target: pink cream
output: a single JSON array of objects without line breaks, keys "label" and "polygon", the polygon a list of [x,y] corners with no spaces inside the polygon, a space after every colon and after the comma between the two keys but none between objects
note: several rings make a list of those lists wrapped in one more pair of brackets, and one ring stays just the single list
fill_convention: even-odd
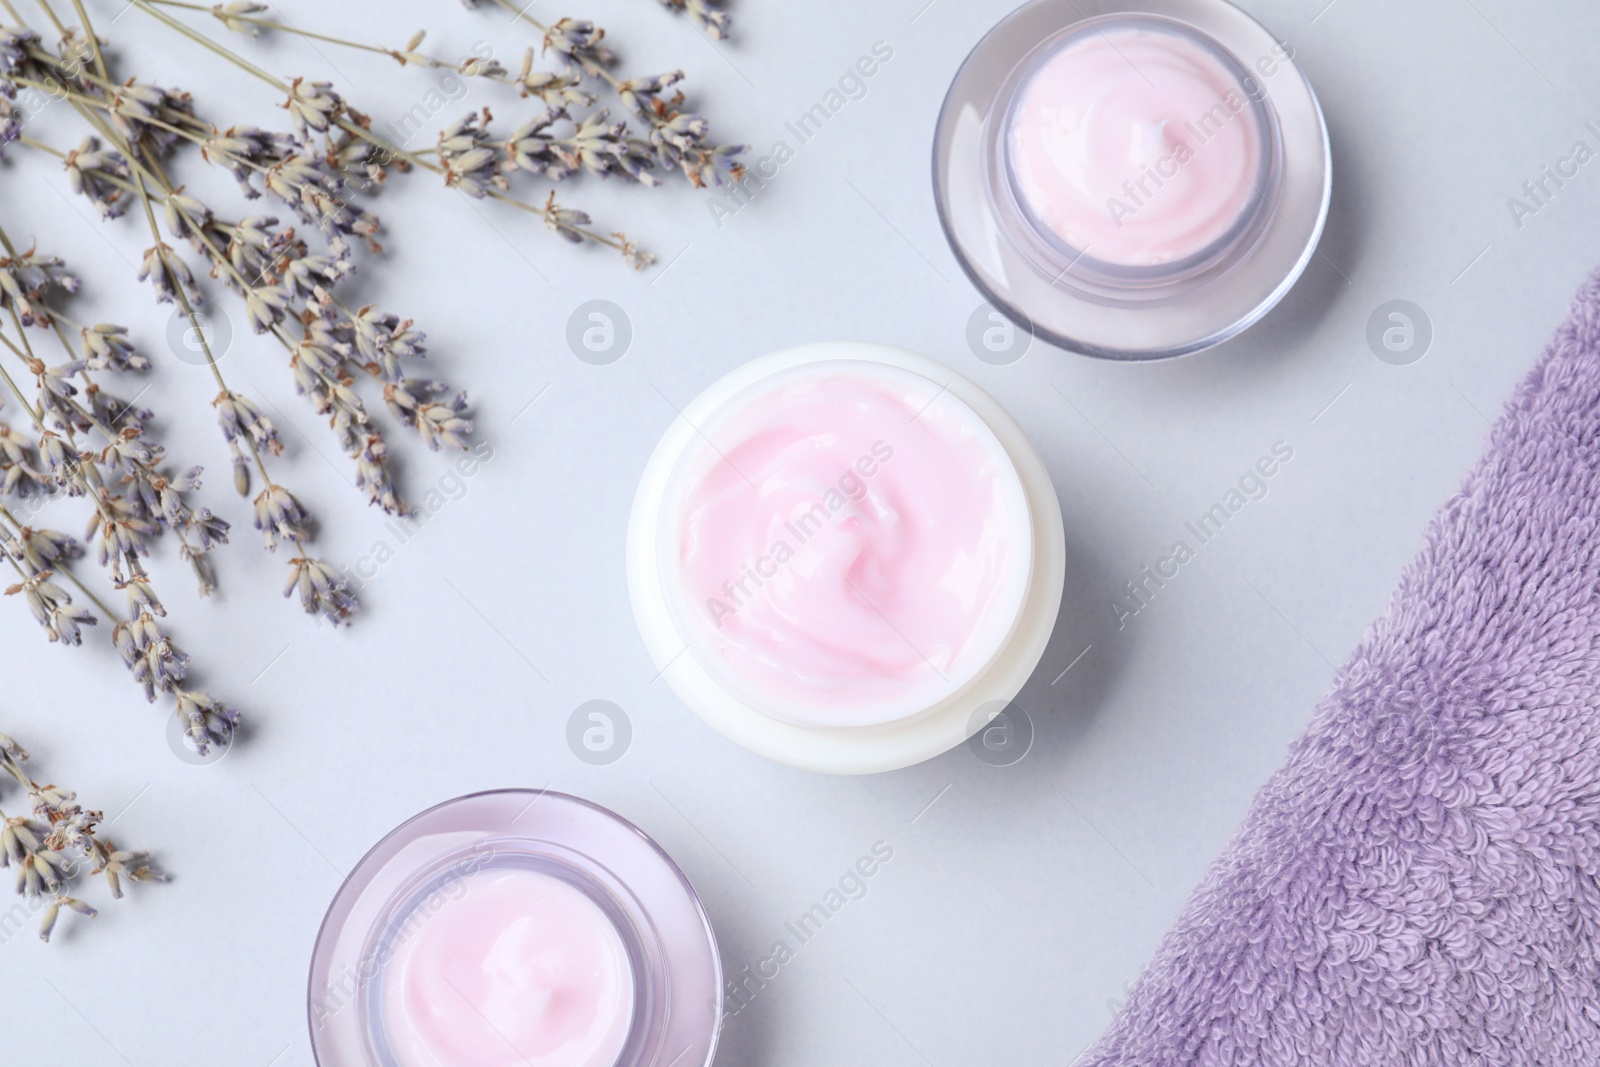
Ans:
[{"label": "pink cream", "polygon": [[730,415],[706,430],[709,440],[682,491],[676,564],[689,628],[710,668],[759,711],[803,725],[859,726],[905,719],[953,694],[990,661],[1009,635],[1025,591],[1031,560],[1029,513],[1018,475],[1000,441],[971,408],[922,375],[874,363],[841,360],[764,381]]},{"label": "pink cream", "polygon": [[1036,218],[1070,247],[1099,261],[1126,266],[1148,266],[1181,260],[1206,249],[1228,233],[1256,200],[1262,133],[1257,115],[1235,75],[1200,41],[1174,31],[1110,27],[1081,34],[1041,63],[1023,89],[1008,134],[1011,165],[1023,200]]},{"label": "pink cream", "polygon": [[432,898],[404,929],[382,979],[384,1033],[399,1067],[612,1067],[627,1040],[633,1012],[634,986],[626,948],[615,926],[594,902],[566,881],[534,870],[484,870],[465,877],[457,895]]}]

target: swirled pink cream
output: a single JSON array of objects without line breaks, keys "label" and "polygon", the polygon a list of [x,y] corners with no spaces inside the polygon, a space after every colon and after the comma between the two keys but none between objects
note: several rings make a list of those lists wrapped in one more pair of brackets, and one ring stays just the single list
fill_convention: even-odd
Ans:
[{"label": "swirled pink cream", "polygon": [[1262,130],[1257,113],[1235,74],[1205,44],[1183,33],[1160,29],[1110,27],[1080,33],[1043,62],[1023,87],[1007,133],[1011,166],[1023,200],[1036,219],[1072,248],[1092,258],[1118,265],[1154,265],[1185,259],[1221,239],[1256,201],[1262,155]]},{"label": "swirled pink cream", "polygon": [[612,1067],[624,1047],[632,1021],[634,985],[626,948],[614,924],[588,896],[561,879],[534,870],[506,869],[474,872],[422,903],[402,930],[382,980],[383,1031],[398,1067]]},{"label": "swirled pink cream", "polygon": [[956,692],[993,658],[1009,635],[1022,604],[1031,564],[1031,525],[1021,482],[1005,449],[986,423],[964,402],[923,376],[873,362],[845,360],[806,366],[768,379],[729,405],[733,413],[704,429],[708,439],[682,489],[675,559],[687,628],[709,668],[748,703],[771,716],[805,725],[854,726],[884,723],[914,715]]}]

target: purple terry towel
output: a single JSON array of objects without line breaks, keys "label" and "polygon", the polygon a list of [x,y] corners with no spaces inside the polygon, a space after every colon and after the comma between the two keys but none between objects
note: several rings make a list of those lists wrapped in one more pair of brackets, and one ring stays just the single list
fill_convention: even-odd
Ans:
[{"label": "purple terry towel", "polygon": [[1600,547],[1600,280],[1598,272],[1578,295],[1569,316],[1492,431],[1488,452],[1429,526],[1421,555],[1407,569],[1386,613],[1367,633],[1283,765],[1257,795],[1242,827],[1191,897],[1111,1028],[1078,1063],[1095,1067],[1215,1065],[1590,1067],[1600,1063]]}]

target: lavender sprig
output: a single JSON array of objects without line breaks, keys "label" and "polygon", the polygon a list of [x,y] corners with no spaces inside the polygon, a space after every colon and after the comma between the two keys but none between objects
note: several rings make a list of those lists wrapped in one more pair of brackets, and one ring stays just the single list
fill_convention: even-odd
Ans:
[{"label": "lavender sprig", "polygon": [[[118,131],[86,115],[117,143],[117,150],[96,150],[97,173],[118,192],[134,188],[121,175],[132,172],[139,184],[157,187],[170,233],[187,240],[212,263],[211,272],[245,297],[248,322],[259,332],[272,332],[291,355],[301,389],[329,419],[358,467],[358,482],[369,489],[369,498],[397,514],[405,510],[387,472],[370,469],[387,450],[366,440],[375,434],[341,364],[324,362],[306,370],[304,346],[276,327],[289,317],[298,317],[309,326],[312,316],[325,315],[334,332],[347,333],[352,324],[329,311],[333,286],[354,270],[347,236],[371,240],[377,221],[352,204],[340,199],[341,183],[310,154],[301,155],[296,140],[252,129],[208,130],[185,108],[174,110],[159,102],[174,95],[155,91],[134,96],[140,107],[124,117],[128,122],[158,125],[202,146],[208,159],[227,165],[252,193],[260,195],[251,179],[328,235],[328,253],[313,253],[289,230],[276,230],[277,219],[256,215],[233,225],[217,219],[203,203],[168,184],[154,157],[147,157]],[[139,276],[153,284],[158,301],[198,306],[203,299],[194,275],[174,248],[159,240],[148,249]],[[296,86],[301,122],[322,126],[321,116],[338,108],[320,87]],[[89,78],[73,101],[82,110],[113,107]]]},{"label": "lavender sprig", "polygon": [[[144,425],[151,413],[112,396],[89,373],[113,368],[138,372],[150,364],[127,340],[125,328],[113,325],[79,326],[80,345],[75,349],[67,329],[69,318],[52,303],[52,292],[76,293],[77,284],[56,258],[20,253],[0,228],[0,275],[14,280],[0,297],[0,307],[10,314],[17,329],[17,343],[0,335],[0,343],[17,357],[36,383],[36,396],[29,413],[38,415],[41,432],[40,453],[48,458],[58,486],[71,495],[87,495],[97,506],[91,536],[99,532],[101,561],[111,566],[113,582],[143,578],[139,557],[146,551],[145,537],[161,528],[172,530],[197,577],[202,596],[214,589],[207,554],[227,537],[227,524],[205,508],[193,509],[184,494],[199,487],[200,468],[193,467],[175,475],[162,470],[166,450],[150,438]],[[22,327],[28,324],[50,328],[68,359],[51,367],[36,355]],[[91,431],[99,433],[103,443],[95,449],[79,442],[78,437]]]},{"label": "lavender sprig", "polygon": [[[357,481],[371,501],[395,514],[406,511],[386,466],[387,449],[354,389],[343,358],[360,323],[331,295],[336,284],[354,270],[347,236],[371,237],[377,222],[351,204],[336,199],[341,183],[312,157],[296,154],[293,139],[267,136],[259,131],[233,129],[222,135],[212,131],[201,141],[208,158],[225,163],[253,191],[252,172],[260,175],[263,190],[283,201],[307,221],[315,221],[328,235],[328,253],[313,253],[289,230],[276,230],[277,219],[257,215],[233,225],[218,219],[201,203],[169,185],[153,157],[133,166],[139,186],[148,180],[160,193],[170,232],[187,240],[212,263],[211,273],[244,295],[248,319],[257,331],[273,333],[289,352],[298,388],[326,417],[357,466]],[[159,301],[198,304],[201,298],[191,272],[176,251],[159,241],[147,253],[142,275],[154,283]],[[293,316],[303,322],[306,336],[294,341],[280,326]],[[383,378],[404,382],[404,375],[393,358],[384,364]],[[303,85],[296,87],[302,103],[310,96],[327,97],[319,86],[314,93]],[[312,110],[319,114],[336,112],[338,104],[330,98]],[[163,122],[154,104],[140,118]],[[236,482],[247,476],[236,452]],[[84,92],[84,105],[96,104],[91,85]],[[119,146],[138,159],[134,145],[125,141]],[[174,124],[185,121],[185,113],[168,115]],[[429,443],[436,446],[437,438],[419,425]]]},{"label": "lavender sprig", "polygon": [[[213,233],[226,234],[226,227],[202,203],[170,185],[154,155],[128,141],[123,131],[95,118],[93,107],[107,108],[106,100],[95,98],[96,83],[91,79],[81,86],[73,105],[113,143],[119,159],[127,164],[156,242],[146,254],[142,276],[153,283],[159,301],[177,303],[195,328],[220,387],[230,400],[219,414],[235,463],[235,487],[248,491],[248,476],[240,437],[232,432],[240,398],[225,386],[194,315],[203,295],[181,256],[158,237],[152,201],[145,189],[147,179],[163,193],[162,205],[170,230],[205,253],[213,264],[213,274],[224,275],[241,290],[249,288],[247,307],[260,328],[270,331],[297,357],[305,355],[257,306],[264,299],[285,308],[298,298],[325,309],[331,301],[327,288],[340,278],[348,247],[335,233],[334,256],[311,254],[302,243],[263,236],[257,244],[279,252],[268,268],[282,270],[254,287],[233,264],[249,258],[250,232],[229,236],[230,255]],[[351,428],[365,423],[365,414],[345,375],[323,368],[315,390],[319,409],[329,413],[357,464],[357,477],[374,499],[397,512],[402,508],[387,471],[381,469],[383,445],[371,441],[371,431],[358,436]],[[348,617],[355,603],[346,589],[340,595],[301,601],[307,609],[326,613],[337,622]],[[165,113],[147,96],[147,107],[132,119],[180,128],[183,121],[199,126],[183,112]],[[298,550],[290,564],[292,576],[305,570],[307,529],[301,525],[292,537]],[[352,212],[324,211],[325,221],[352,233],[364,228]],[[242,438],[268,486],[274,485],[250,436]],[[314,192],[293,192],[297,208],[308,212],[318,206]],[[251,138],[258,149],[270,151],[282,144],[278,139]],[[260,420],[250,415],[246,422],[256,425]],[[257,221],[254,228],[261,231],[266,221]]]},{"label": "lavender sprig", "polygon": [[[709,123],[701,116],[684,110],[685,96],[678,86],[684,75],[680,69],[656,76],[620,78],[609,69],[616,63],[616,55],[604,45],[605,31],[591,21],[563,18],[547,25],[510,0],[492,0],[495,4],[541,32],[544,51],[554,53],[567,68],[607,85],[648,131],[641,147],[653,153],[665,168],[679,170],[697,189],[740,180],[745,170],[737,157],[749,149],[743,144],[716,144],[711,138]],[[697,9],[716,14],[709,4],[699,3]],[[683,6],[673,0],[662,0],[670,6]]]},{"label": "lavender sprig", "polygon": [[[603,28],[569,18],[547,25],[527,16],[556,69],[538,70],[531,47],[513,71],[482,50],[448,61],[425,51],[421,32],[396,49],[346,40],[273,21],[267,5],[241,0],[208,5],[177,0],[133,0],[131,4],[280,91],[292,132],[214,126],[200,117],[189,94],[139,79],[114,79],[82,3],[72,0],[84,32],[63,26],[46,1],[42,5],[61,36],[53,53],[35,32],[20,27],[0,37],[0,101],[23,85],[65,99],[90,126],[89,136],[62,157],[71,186],[109,220],[139,201],[152,231],[140,274],[159,302],[172,303],[191,320],[219,384],[215,408],[240,493],[248,495],[254,469],[262,478],[255,509],[272,543],[293,542],[289,583],[305,604],[336,608],[342,618],[353,604],[332,570],[304,551],[311,523],[263,464],[283,449],[272,421],[222,379],[195,316],[204,299],[201,269],[239,295],[252,328],[283,346],[298,389],[324,418],[355,465],[355,482],[373,503],[395,514],[407,511],[392,475],[388,444],[357,383],[363,373],[381,384],[385,408],[434,448],[465,448],[472,426],[464,394],[410,369],[425,352],[423,337],[408,320],[371,306],[350,309],[339,296],[361,246],[377,252],[378,220],[356,200],[394,171],[425,170],[470,196],[499,200],[536,216],[565,242],[608,244],[636,267],[653,258],[621,233],[598,233],[589,214],[555,199],[523,200],[512,192],[513,181],[561,181],[581,173],[654,185],[658,168],[677,169],[698,186],[738,178],[740,146],[718,146],[703,118],[684,110],[680,71],[648,78],[620,78]],[[149,586],[139,561],[156,531],[177,528],[186,558],[193,552],[203,591],[210,587],[200,560],[226,533],[226,524],[184,500],[198,484],[198,471],[167,472],[145,425],[148,414],[107,394],[90,374],[148,367],[120,327],[55,321],[31,294],[56,283],[12,275],[9,295],[18,319],[72,337],[78,353],[58,364],[24,361],[43,426],[37,442],[0,427],[0,483],[19,493],[47,491],[87,497],[96,508],[95,551],[131,598]],[[401,65],[440,69],[504,84],[545,105],[504,132],[486,108],[447,127],[434,149],[410,153],[373,133],[371,122],[328,83],[309,78],[279,79],[159,10],[158,5],[206,12],[234,32],[283,31],[390,56]],[[176,185],[167,177],[166,160],[185,148],[231,173],[247,200],[268,199],[275,207],[229,220],[203,197]],[[720,38],[727,25],[718,0],[663,0]],[[593,85],[614,92],[621,107],[594,109]],[[6,125],[0,138],[54,151]],[[53,266],[40,259],[30,268],[48,275]],[[184,242],[201,258],[191,268]],[[78,436],[105,438],[91,447]]]},{"label": "lavender sprig", "polygon": [[[502,145],[506,158],[502,171],[521,169],[557,181],[581,170],[602,175],[618,174],[648,186],[660,182],[648,170],[657,163],[680,171],[699,187],[738,179],[743,170],[736,158],[746,146],[711,144],[707,120],[682,110],[682,92],[665,92],[683,79],[681,70],[646,78],[619,79],[608,70],[617,57],[603,43],[606,31],[589,21],[564,18],[547,25],[505,2],[500,4],[540,30],[544,52],[555,55],[561,70],[534,71],[534,50],[526,51],[520,72],[514,77],[490,57],[475,55],[451,64],[418,51],[425,35],[419,32],[400,50],[317,33],[250,13],[210,11],[232,29],[253,32],[269,29],[393,57],[402,65],[448,70],[516,85],[522,96],[543,99],[548,110],[525,121]],[[505,191],[504,173],[497,177],[488,168],[487,112],[464,117],[446,130],[437,149],[448,185],[480,198],[492,187]],[[595,97],[581,87],[584,76],[606,83],[647,128],[644,138],[631,137],[625,123],[608,120],[606,111],[574,116],[571,108],[592,106]],[[714,38],[725,36],[728,16],[710,0],[660,0],[666,6],[683,11]],[[321,85],[319,113],[337,109],[337,98]],[[150,0],[160,6],[205,10],[201,5],[175,0]],[[299,82],[290,84],[290,108],[298,107]],[[556,122],[571,132],[559,137],[548,131]],[[649,262],[644,256],[630,256],[630,262]]]},{"label": "lavender sprig", "polygon": [[[220,424],[234,454],[236,487],[248,490],[246,469],[238,462],[240,441],[248,448],[266,485],[256,500],[256,526],[267,533],[267,548],[275,549],[279,538],[292,544],[298,552],[289,562],[292,590],[298,583],[297,578],[311,565],[331,575],[322,595],[300,597],[304,611],[338,624],[349,619],[357,604],[346,583],[324,564],[310,557],[305,548],[311,537],[307,516],[287,490],[271,481],[257,441],[268,447],[278,444],[275,432],[253,405],[228,388],[207,342],[199,332],[193,308],[181,293],[176,295],[205,347],[207,362],[222,392],[218,402]],[[298,374],[305,373],[325,386],[325,393],[319,393],[319,411],[337,410],[333,422],[364,421],[364,411],[343,379],[334,387],[325,369],[315,367],[312,354],[320,350],[312,343],[309,322],[307,340],[296,351],[292,362]],[[218,265],[225,265],[237,283],[244,284],[244,278],[191,218],[190,231]],[[192,701],[187,713],[197,730],[213,712],[198,701]],[[144,189],[142,173],[137,186],[153,235],[156,227],[149,195]],[[383,503],[397,511],[401,508],[391,489]],[[369,480],[379,477],[388,486],[387,472],[374,476],[358,464],[358,476],[367,472]],[[287,347],[289,342],[275,326],[272,330]],[[277,516],[270,528],[264,526],[264,517]],[[341,437],[349,437],[350,429],[341,430]]]},{"label": "lavender sprig", "polygon": [[[184,726],[194,737],[196,724],[192,706],[204,704],[234,723],[237,713],[184,685],[189,662],[157,620],[166,614],[143,565],[151,536],[164,529],[172,531],[199,579],[202,596],[212,589],[207,553],[227,536],[228,525],[205,508],[193,509],[183,494],[198,487],[199,467],[174,476],[163,471],[164,450],[144,434],[149,413],[109,398],[89,376],[90,359],[74,359],[52,368],[37,356],[23,324],[21,305],[26,298],[34,326],[50,329],[69,356],[74,354],[63,313],[52,304],[54,290],[76,292],[76,284],[53,259],[48,270],[30,271],[36,253],[21,254],[0,229],[1,265],[29,283],[0,297],[0,309],[10,316],[16,339],[0,331],[0,344],[36,379],[36,397],[31,403],[10,371],[0,364],[0,379],[26,411],[40,434],[36,446],[9,452],[12,462],[33,467],[30,456],[37,455],[46,487],[89,500],[94,509],[88,533],[114,587],[126,594],[130,618],[122,620],[86,588],[70,567],[84,552],[76,540],[59,532],[32,528],[0,504],[0,552],[20,579],[5,592],[22,596],[50,640],[80,645],[84,626],[97,624],[96,617],[76,604],[55,578],[64,574],[114,624],[110,638],[150,702],[160,692],[171,696]],[[136,367],[141,361],[116,326],[82,332],[117,340],[114,349],[123,364]],[[97,432],[105,443],[92,449],[80,437]]]},{"label": "lavender sprig", "polygon": [[[446,167],[393,144],[371,131],[371,118],[354,109],[325,83],[287,82],[263,70],[210,37],[162,12],[153,0],[130,0],[130,4],[286,95],[285,106],[305,122],[306,130],[312,130],[325,118],[329,134],[336,128],[353,140],[365,142],[365,147],[354,155],[372,184],[380,182],[387,166],[419,168],[446,178]],[[652,260],[624,237],[600,233],[583,224],[555,230],[569,241],[574,234],[583,242],[608,246],[622,253],[629,264],[639,266]],[[484,195],[528,213],[542,216],[549,227],[549,214],[545,209],[517,198],[498,188],[489,188]],[[343,166],[349,161],[351,141],[343,140],[329,148],[329,156]],[[192,7],[172,0],[160,0],[165,6]],[[342,41],[319,35],[319,39]],[[571,214],[588,218],[578,211]]]},{"label": "lavender sprig", "polygon": [[123,882],[165,882],[166,876],[152,867],[147,853],[119,849],[111,840],[97,833],[103,813],[82,807],[73,792],[35,781],[24,768],[29,754],[11,738],[0,733],[0,770],[23,787],[32,815],[8,817],[0,810],[0,867],[16,868],[16,892],[31,901],[45,901],[39,937],[48,943],[63,908],[93,918],[97,909],[69,893],[88,863],[90,876],[104,875],[113,899],[123,898]]}]

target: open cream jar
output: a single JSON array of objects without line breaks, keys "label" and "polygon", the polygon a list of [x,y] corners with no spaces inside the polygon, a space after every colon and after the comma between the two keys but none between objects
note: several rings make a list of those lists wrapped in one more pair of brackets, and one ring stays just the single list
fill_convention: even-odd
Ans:
[{"label": "open cream jar", "polygon": [[1287,292],[1312,257],[1326,217],[1331,187],[1330,155],[1324,118],[1309,84],[1293,62],[1293,49],[1225,0],[1031,0],[1003,20],[973,49],[951,85],[939,119],[933,153],[935,198],[946,235],[968,276],[998,309],[1054,344],[1086,354],[1117,359],[1154,359],[1198,351],[1231,337],[1259,319]]},{"label": "open cream jar", "polygon": [[318,1067],[663,1067],[709,1067],[720,1030],[723,988],[715,937],[703,907],[679,867],[637,827],[590,801],[547,790],[507,789],[462,796],[421,812],[388,834],[357,864],[332,900],[314,947],[307,1000],[312,1047]]},{"label": "open cream jar", "polygon": [[628,538],[628,572],[634,611],[650,654],[674,690],[712,726],[746,748],[786,764],[822,772],[863,773],[910,765],[956,746],[985,723],[980,710],[1013,699],[1042,656],[1059,607],[1064,570],[1064,538],[1058,502],[1043,464],[1014,421],[976,385],[940,364],[904,350],[866,343],[828,343],[794,348],[747,364],[708,388],[670,427],[646,467],[634,504]]}]

